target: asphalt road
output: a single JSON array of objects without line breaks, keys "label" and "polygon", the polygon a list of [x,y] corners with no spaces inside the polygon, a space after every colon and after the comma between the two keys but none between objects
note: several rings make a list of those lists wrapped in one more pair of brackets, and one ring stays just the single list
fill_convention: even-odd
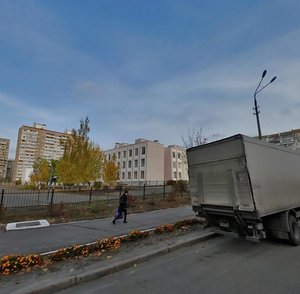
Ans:
[{"label": "asphalt road", "polygon": [[149,261],[100,279],[65,290],[57,293],[65,294],[70,293],[107,293],[114,294],[121,293],[142,294],[169,293],[177,294],[186,293],[211,293],[215,294],[222,293],[241,294],[256,293],[277,294],[300,293],[300,247],[294,247],[286,243],[278,241],[264,241],[258,244],[239,239],[231,239],[224,237],[219,237],[214,239],[188,247]]}]

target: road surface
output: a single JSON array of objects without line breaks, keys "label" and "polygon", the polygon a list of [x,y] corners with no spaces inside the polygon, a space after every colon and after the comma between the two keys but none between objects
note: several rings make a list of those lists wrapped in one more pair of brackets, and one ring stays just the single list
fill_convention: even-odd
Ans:
[{"label": "road surface", "polygon": [[273,294],[300,293],[300,247],[295,247],[280,241],[265,241],[258,244],[239,239],[231,239],[224,237],[220,237],[201,243],[197,244],[149,261],[100,279],[59,292],[60,294],[93,293],[105,293],[116,294],[120,293],[141,294],[169,293],[176,294],[186,293],[217,294],[226,293],[237,294],[260,293]]}]

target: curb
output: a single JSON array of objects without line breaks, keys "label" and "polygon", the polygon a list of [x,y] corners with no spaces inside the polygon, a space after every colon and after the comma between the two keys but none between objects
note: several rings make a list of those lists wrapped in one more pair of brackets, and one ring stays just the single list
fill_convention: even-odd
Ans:
[{"label": "curb", "polygon": [[177,243],[172,245],[168,245],[160,249],[153,250],[122,262],[117,262],[108,266],[101,268],[92,270],[82,274],[74,275],[75,276],[59,279],[54,282],[52,281],[44,283],[43,286],[38,287],[34,286],[14,292],[16,294],[51,294],[79,284],[91,281],[122,270],[130,267],[138,263],[144,262],[152,258],[162,256],[188,246],[211,239],[217,236],[218,234],[211,232],[206,232],[200,236],[192,237],[186,240]]}]

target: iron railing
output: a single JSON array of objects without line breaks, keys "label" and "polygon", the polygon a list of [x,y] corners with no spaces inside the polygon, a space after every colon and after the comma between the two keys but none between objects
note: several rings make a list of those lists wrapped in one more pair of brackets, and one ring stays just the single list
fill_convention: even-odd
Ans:
[{"label": "iron railing", "polygon": [[[98,189],[90,188],[64,189],[52,187],[51,189],[45,189],[27,190],[7,188],[8,189],[0,188],[0,212],[2,215],[19,213],[32,210],[33,211],[44,210],[46,206],[62,204],[88,204],[94,201],[105,201],[111,203],[117,202],[121,194],[125,189],[129,191],[129,196],[135,199],[144,200],[152,198],[163,198],[168,196],[175,189],[172,185],[147,185],[132,187],[121,187],[117,189]],[[186,193],[185,189],[182,186],[177,193],[183,197]]]}]

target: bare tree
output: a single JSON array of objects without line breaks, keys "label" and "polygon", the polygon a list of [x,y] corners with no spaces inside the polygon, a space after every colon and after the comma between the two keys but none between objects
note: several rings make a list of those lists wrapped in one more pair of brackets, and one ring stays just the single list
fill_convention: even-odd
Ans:
[{"label": "bare tree", "polygon": [[213,134],[211,139],[203,135],[203,129],[201,126],[200,130],[190,129],[189,128],[188,133],[186,137],[181,136],[184,146],[186,149],[189,148],[205,144],[209,142],[210,141],[214,141],[218,139],[219,135],[217,134]]}]

